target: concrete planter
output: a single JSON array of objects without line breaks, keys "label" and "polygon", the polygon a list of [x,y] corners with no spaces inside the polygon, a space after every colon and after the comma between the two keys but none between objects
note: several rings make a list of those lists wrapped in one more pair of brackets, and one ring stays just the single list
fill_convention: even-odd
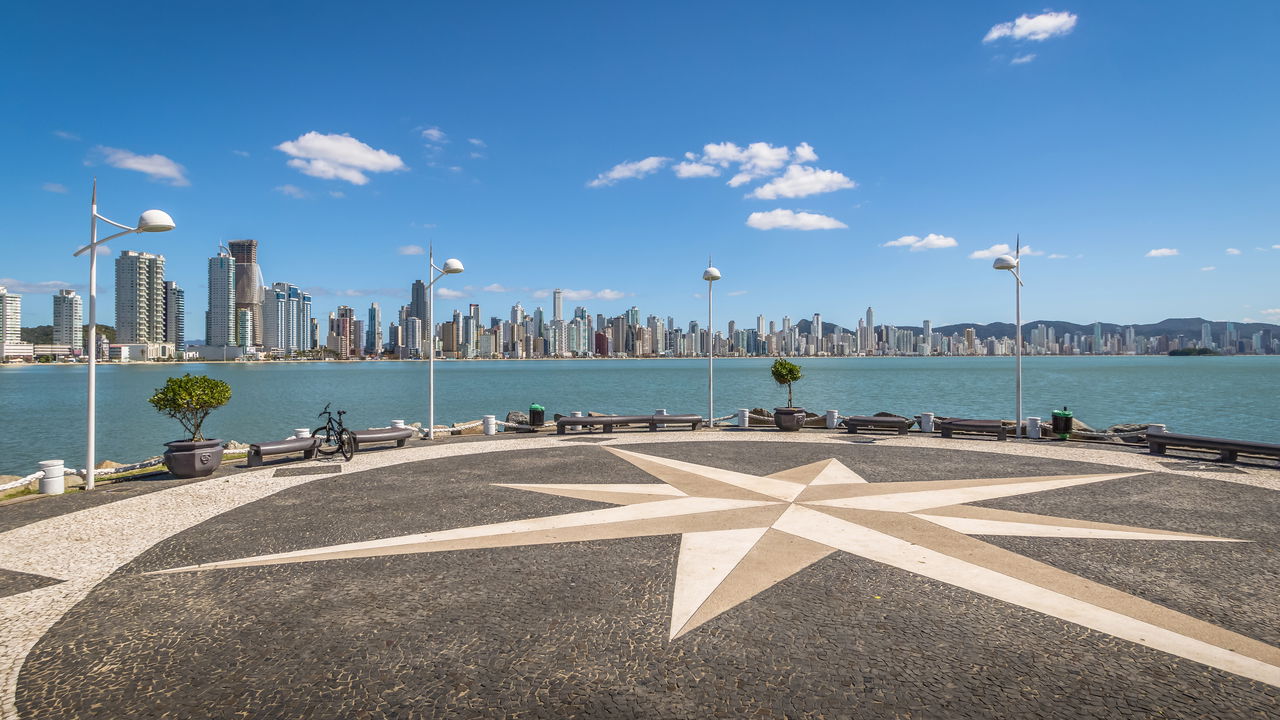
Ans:
[{"label": "concrete planter", "polygon": [[784,431],[799,431],[804,425],[806,418],[806,411],[802,408],[780,408],[774,408],[774,423],[777,428]]},{"label": "concrete planter", "polygon": [[179,478],[191,478],[204,477],[213,473],[220,465],[223,453],[222,440],[213,439],[200,441],[175,441],[166,443],[167,450],[163,456],[165,465],[171,474]]}]

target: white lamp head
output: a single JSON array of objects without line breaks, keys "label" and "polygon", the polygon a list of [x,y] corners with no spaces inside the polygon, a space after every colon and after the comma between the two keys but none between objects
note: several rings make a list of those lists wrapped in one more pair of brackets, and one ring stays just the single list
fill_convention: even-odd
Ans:
[{"label": "white lamp head", "polygon": [[999,255],[993,262],[993,268],[997,270],[1015,270],[1018,266],[1018,260],[1011,256],[1007,255]]},{"label": "white lamp head", "polygon": [[721,279],[722,275],[718,269],[712,266],[704,271],[702,278],[706,281],[715,281]]},{"label": "white lamp head", "polygon": [[170,215],[162,210],[155,209],[151,209],[142,213],[138,221],[137,228],[138,232],[162,232],[172,230],[176,227],[175,223]]},{"label": "white lamp head", "polygon": [[448,258],[445,262],[441,271],[446,274],[456,274],[461,273],[465,270],[463,265],[457,258]]}]

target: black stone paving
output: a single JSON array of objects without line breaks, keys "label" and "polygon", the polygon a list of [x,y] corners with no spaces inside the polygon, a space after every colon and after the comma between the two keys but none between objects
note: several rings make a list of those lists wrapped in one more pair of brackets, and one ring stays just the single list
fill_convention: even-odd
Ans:
[{"label": "black stone paving", "polygon": [[[48,633],[28,658],[19,682],[18,707],[24,717],[205,717],[856,718],[1265,718],[1280,715],[1279,689],[844,553],[834,554],[674,641],[666,639],[679,537],[671,536],[332,561],[145,577],[142,572],[200,562],[591,509],[598,503],[495,487],[494,482],[654,482],[652,477],[596,447],[567,445],[543,451],[488,453],[324,478],[228,512],[161,543],[102,584]],[[988,541],[1274,645],[1280,643],[1280,516],[1276,493],[1248,486],[1155,474],[985,502],[992,507],[1248,539],[1250,544],[1001,538]],[[761,443],[655,443],[626,449],[764,474],[834,456],[872,482],[1114,472],[1112,467],[1011,456],[864,445]]]},{"label": "black stone paving", "polygon": [[62,582],[63,580],[39,575],[4,569],[0,569],[0,597],[6,597]]}]

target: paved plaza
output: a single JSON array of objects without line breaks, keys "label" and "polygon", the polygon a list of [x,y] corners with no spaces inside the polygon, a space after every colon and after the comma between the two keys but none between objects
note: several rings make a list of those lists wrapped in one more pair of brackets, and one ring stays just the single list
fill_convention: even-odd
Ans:
[{"label": "paved plaza", "polygon": [[672,432],[459,439],[358,454],[351,463],[294,462],[223,473],[202,482],[139,482],[0,508],[0,718],[372,718],[469,717],[698,718],[1277,717],[1280,708],[1280,471],[1087,445],[743,430]]}]

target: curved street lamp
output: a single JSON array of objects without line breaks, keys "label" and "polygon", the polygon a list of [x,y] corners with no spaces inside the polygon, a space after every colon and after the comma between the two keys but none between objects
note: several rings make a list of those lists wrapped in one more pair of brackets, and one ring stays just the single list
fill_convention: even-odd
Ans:
[{"label": "curved street lamp", "polygon": [[708,353],[708,414],[707,418],[708,428],[714,428],[713,369],[714,347],[714,333],[712,295],[713,282],[721,279],[722,275],[718,269],[710,265],[710,258],[709,265],[704,271],[702,279],[708,282]]},{"label": "curved street lamp", "polygon": [[[162,210],[152,209],[144,211],[139,218],[137,225],[133,227],[115,222],[99,214],[97,210],[95,177],[91,197],[91,227],[90,242],[75,252],[73,256],[77,257],[89,251],[89,319],[90,333],[88,355],[87,405],[87,436],[85,490],[94,490],[95,464],[96,365],[97,344],[96,339],[96,268],[97,248],[114,239],[130,233],[163,232],[175,229],[175,224],[171,216]],[[122,229],[122,231],[102,239],[97,239],[97,224],[99,220]]]},{"label": "curved street lamp", "polygon": [[429,277],[432,270],[439,273],[426,285],[427,299],[427,334],[429,346],[429,385],[428,394],[429,398],[428,439],[434,439],[434,362],[436,351],[436,340],[434,326],[434,310],[433,306],[434,294],[433,286],[438,280],[446,275],[458,274],[464,271],[464,265],[457,258],[450,258],[445,261],[443,267],[437,267],[434,262],[433,247],[429,253]]},{"label": "curved street lamp", "polygon": [[1015,392],[1015,437],[1019,438],[1023,437],[1022,428],[1022,334],[1020,304],[1020,293],[1023,283],[1018,272],[1019,260],[1017,256],[999,255],[993,262],[993,269],[1011,272],[1015,280],[1015,333],[1016,369]]}]

